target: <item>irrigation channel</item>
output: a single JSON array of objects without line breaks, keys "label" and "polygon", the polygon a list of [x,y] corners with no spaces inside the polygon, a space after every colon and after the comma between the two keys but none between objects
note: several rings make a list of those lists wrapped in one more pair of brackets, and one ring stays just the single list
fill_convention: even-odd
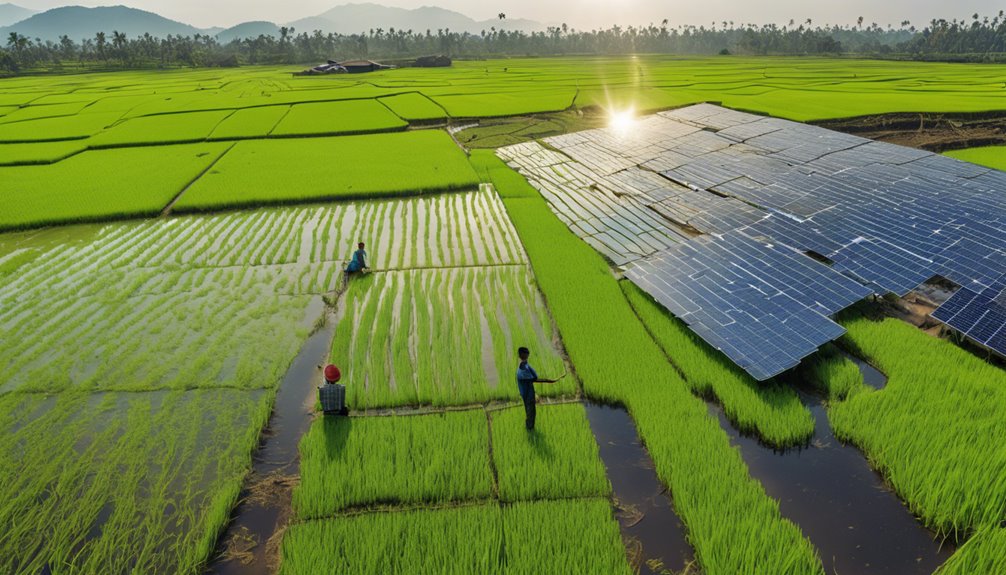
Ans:
[{"label": "irrigation channel", "polygon": [[[769,495],[779,501],[782,515],[797,524],[819,551],[826,570],[830,573],[925,575],[933,573],[954,552],[954,544],[941,539],[921,525],[855,446],[844,444],[832,434],[823,399],[808,392],[800,391],[801,399],[815,419],[815,435],[809,447],[781,451],[762,445],[756,438],[744,436],[737,432],[718,405],[709,404],[710,410],[730,437],[731,443],[739,448],[752,477],[760,481]],[[848,356],[858,365],[867,385],[879,389],[886,385],[886,377],[861,359]]]},{"label": "irrigation channel", "polygon": [[674,511],[665,489],[658,478],[652,461],[639,437],[633,420],[623,408],[600,405],[587,402],[585,406],[588,421],[600,449],[600,456],[606,468],[616,502],[620,510],[618,518],[623,538],[629,552],[629,559],[640,575],[656,575],[667,571],[680,572],[693,561],[693,552],[686,538],[684,526]]},{"label": "irrigation channel", "polygon": [[311,425],[316,385],[321,383],[319,364],[328,356],[337,323],[331,310],[325,307],[323,326],[307,339],[280,384],[265,436],[256,452],[252,470],[240,496],[242,500],[232,513],[231,520],[218,548],[217,559],[210,564],[206,572],[217,575],[268,575],[274,572],[278,555],[278,537],[289,517],[293,483],[299,476],[299,442]]}]

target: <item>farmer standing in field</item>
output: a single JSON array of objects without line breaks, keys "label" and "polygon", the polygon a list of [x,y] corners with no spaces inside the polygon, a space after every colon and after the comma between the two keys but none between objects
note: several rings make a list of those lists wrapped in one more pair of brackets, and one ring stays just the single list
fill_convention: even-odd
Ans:
[{"label": "farmer standing in field", "polygon": [[324,368],[324,375],[325,383],[318,387],[319,393],[319,400],[322,406],[323,413],[326,415],[341,415],[345,416],[349,413],[348,408],[345,403],[345,387],[337,383],[341,378],[341,373],[337,366],[330,364]]},{"label": "farmer standing in field", "polygon": [[558,379],[540,379],[535,371],[528,362],[530,353],[528,348],[524,347],[519,347],[518,352],[520,362],[518,366],[516,376],[519,392],[525,408],[526,417],[525,426],[529,431],[534,429],[536,414],[536,401],[534,383],[555,383]]},{"label": "farmer standing in field", "polygon": [[348,286],[349,279],[351,274],[364,271],[368,268],[366,261],[368,256],[365,250],[365,244],[361,241],[358,245],[358,249],[353,254],[351,260],[345,268],[345,277],[344,286]]}]

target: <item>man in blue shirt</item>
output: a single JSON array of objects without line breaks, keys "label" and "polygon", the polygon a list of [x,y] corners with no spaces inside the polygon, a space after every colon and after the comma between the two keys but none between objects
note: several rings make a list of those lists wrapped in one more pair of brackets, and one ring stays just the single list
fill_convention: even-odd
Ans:
[{"label": "man in blue shirt", "polygon": [[367,259],[367,254],[365,250],[365,244],[361,241],[358,245],[358,250],[353,253],[351,260],[345,268],[345,278],[344,285],[348,285],[350,274],[363,271],[368,268],[366,261]]},{"label": "man in blue shirt", "polygon": [[525,408],[526,418],[525,425],[527,430],[534,430],[536,414],[536,403],[534,383],[555,383],[555,379],[540,379],[534,369],[529,365],[528,360],[530,353],[527,347],[519,347],[518,354],[520,360],[516,376],[519,392]]}]

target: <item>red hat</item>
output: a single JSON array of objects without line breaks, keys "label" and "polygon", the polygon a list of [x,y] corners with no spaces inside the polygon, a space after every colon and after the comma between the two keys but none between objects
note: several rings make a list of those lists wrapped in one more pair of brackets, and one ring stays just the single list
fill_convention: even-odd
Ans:
[{"label": "red hat", "polygon": [[341,373],[338,367],[332,364],[330,364],[325,367],[324,372],[325,379],[330,382],[338,382],[341,378]]}]

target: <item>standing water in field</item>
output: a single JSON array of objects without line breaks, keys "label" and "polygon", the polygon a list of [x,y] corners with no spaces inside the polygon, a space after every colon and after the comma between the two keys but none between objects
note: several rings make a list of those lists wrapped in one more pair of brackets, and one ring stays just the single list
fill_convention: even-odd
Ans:
[{"label": "standing water in field", "polygon": [[[837,574],[929,575],[950,557],[955,547],[951,542],[941,542],[934,533],[922,526],[855,446],[843,444],[832,433],[824,404],[820,398],[801,392],[801,398],[815,418],[815,434],[810,446],[803,449],[780,452],[761,444],[754,438],[742,436],[731,425],[720,407],[710,403],[710,409],[740,451],[752,477],[760,481],[768,494],[779,502],[782,515],[797,524],[818,550],[827,572]],[[850,357],[859,367],[868,386],[880,388],[887,382],[883,374],[857,358]]]},{"label": "standing water in field", "polygon": [[312,413],[316,387],[322,380],[318,366],[328,355],[336,324],[333,315],[326,311],[325,325],[306,341],[284,377],[277,393],[273,413],[261,444],[255,455],[252,471],[241,494],[241,501],[233,512],[232,519],[221,541],[222,548],[218,549],[219,557],[206,571],[218,575],[266,575],[276,571],[271,551],[278,551],[278,541],[272,540],[288,518],[293,481],[299,474],[298,444],[313,421]]},{"label": "standing water in field", "polygon": [[614,496],[622,512],[618,517],[623,537],[628,547],[630,563],[642,575],[663,573],[667,570],[678,572],[692,562],[693,552],[686,539],[684,526],[676,514],[655,471],[653,462],[641,442],[632,419],[625,409],[585,403],[587,417],[600,449],[600,456],[607,470],[607,476],[612,485]]}]

